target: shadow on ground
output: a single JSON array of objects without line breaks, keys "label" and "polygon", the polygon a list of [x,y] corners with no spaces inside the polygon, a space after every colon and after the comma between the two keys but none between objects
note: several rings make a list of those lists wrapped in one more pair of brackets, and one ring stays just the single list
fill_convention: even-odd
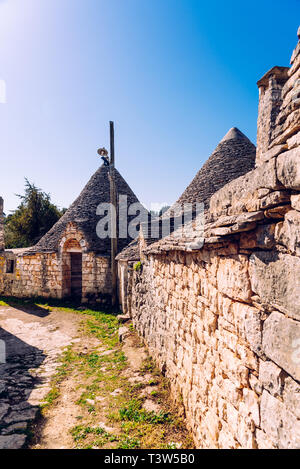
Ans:
[{"label": "shadow on ground", "polygon": [[28,399],[33,389],[40,384],[42,384],[42,379],[32,376],[29,370],[40,366],[44,361],[46,356],[43,351],[35,347],[29,345],[0,327],[0,333],[1,349],[5,351],[5,364],[3,354],[1,354],[0,371],[0,449],[14,449],[21,448],[25,443],[28,433],[28,423],[34,419],[38,412],[38,407],[30,404]]}]

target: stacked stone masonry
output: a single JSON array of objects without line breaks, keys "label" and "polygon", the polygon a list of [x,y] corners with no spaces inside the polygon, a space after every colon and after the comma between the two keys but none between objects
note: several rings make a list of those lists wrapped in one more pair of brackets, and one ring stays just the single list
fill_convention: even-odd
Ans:
[{"label": "stacked stone masonry", "polygon": [[191,249],[189,240],[163,239],[143,249],[141,270],[134,270],[129,262],[120,261],[122,294],[121,299],[124,310],[131,315],[135,326],[162,370],[171,381],[172,395],[183,402],[188,423],[198,448],[300,448],[300,103],[299,99],[300,41],[291,57],[292,68],[276,67],[259,82],[260,96],[256,169],[226,185],[211,197],[205,232],[205,243],[202,249]]}]

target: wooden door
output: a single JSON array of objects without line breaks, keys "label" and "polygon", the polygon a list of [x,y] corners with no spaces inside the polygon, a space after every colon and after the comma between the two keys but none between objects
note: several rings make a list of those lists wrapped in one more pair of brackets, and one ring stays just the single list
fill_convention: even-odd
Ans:
[{"label": "wooden door", "polygon": [[80,297],[81,299],[82,293],[82,254],[80,253],[70,252],[71,258],[71,296]]}]

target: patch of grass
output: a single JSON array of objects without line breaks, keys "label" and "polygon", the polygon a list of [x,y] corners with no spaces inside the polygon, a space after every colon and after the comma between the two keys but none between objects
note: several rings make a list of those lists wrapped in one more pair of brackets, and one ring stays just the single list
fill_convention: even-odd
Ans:
[{"label": "patch of grass", "polygon": [[54,403],[54,402],[59,396],[60,395],[59,390],[56,386],[53,386],[51,390],[49,392],[44,399],[44,403],[41,406],[42,410],[43,409]]},{"label": "patch of grass", "polygon": [[142,267],[142,265],[140,261],[139,261],[135,263],[133,267],[134,271],[139,272],[141,271]]},{"label": "patch of grass", "polygon": [[116,449],[139,449],[140,447],[141,442],[137,438],[123,437],[125,438],[121,439],[116,447]]},{"label": "patch of grass", "polygon": [[97,435],[101,435],[104,437],[109,438],[111,435],[104,430],[103,428],[99,427],[95,427],[80,425],[73,427],[70,432],[74,440],[74,441],[78,441],[84,439],[90,434]]},{"label": "patch of grass", "polygon": [[169,422],[173,420],[169,414],[162,411],[156,414],[154,411],[149,412],[142,408],[142,401],[138,399],[132,399],[128,404],[124,406],[119,409],[119,416],[120,420],[127,420],[137,422],[145,422],[153,424],[159,424]]},{"label": "patch of grass", "polygon": [[[84,449],[89,449],[95,447],[101,447],[109,442],[113,442],[118,441],[118,437],[112,434],[105,431],[102,427],[98,426],[91,426],[77,425],[70,430],[71,434],[75,443],[80,444],[87,439],[90,440],[82,446],[80,446]],[[95,440],[95,436],[97,437]]]},{"label": "patch of grass", "polygon": [[150,357],[146,357],[148,358],[144,359],[141,367],[140,370],[141,373],[152,373],[155,369],[155,364],[152,358]]},{"label": "patch of grass", "polygon": [[159,384],[159,381],[156,379],[151,379],[148,381],[148,385],[151,386],[155,386]]}]

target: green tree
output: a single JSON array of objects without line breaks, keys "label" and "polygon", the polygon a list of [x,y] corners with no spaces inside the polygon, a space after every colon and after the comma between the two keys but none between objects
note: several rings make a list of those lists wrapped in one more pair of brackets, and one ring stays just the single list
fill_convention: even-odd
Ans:
[{"label": "green tree", "polygon": [[25,195],[17,195],[21,200],[20,204],[14,212],[6,217],[5,222],[5,240],[7,248],[13,248],[28,247],[37,243],[41,238],[57,221],[63,214],[66,209],[60,210],[51,202],[50,195],[44,192],[31,183],[25,177]]}]

